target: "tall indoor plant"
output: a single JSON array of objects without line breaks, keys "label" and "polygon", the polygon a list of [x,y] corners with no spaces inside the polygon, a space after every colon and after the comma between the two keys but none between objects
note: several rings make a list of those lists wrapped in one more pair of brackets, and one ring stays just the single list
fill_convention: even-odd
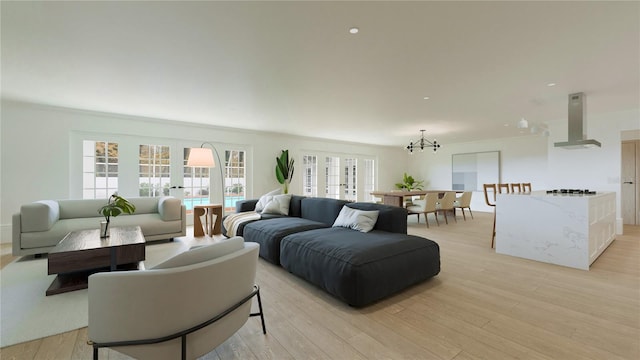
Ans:
[{"label": "tall indoor plant", "polygon": [[277,161],[275,170],[277,179],[279,183],[284,185],[283,193],[287,194],[288,190],[289,184],[293,176],[294,170],[294,159],[289,159],[289,155],[288,150],[282,150],[282,151],[279,157],[276,157],[276,161]]},{"label": "tall indoor plant", "polygon": [[126,199],[114,193],[108,200],[107,204],[99,209],[97,212],[104,216],[106,221],[101,222],[101,229],[100,236],[104,238],[109,236],[109,231],[110,217],[116,217],[123,213],[129,214],[133,214],[136,210],[135,206]]}]

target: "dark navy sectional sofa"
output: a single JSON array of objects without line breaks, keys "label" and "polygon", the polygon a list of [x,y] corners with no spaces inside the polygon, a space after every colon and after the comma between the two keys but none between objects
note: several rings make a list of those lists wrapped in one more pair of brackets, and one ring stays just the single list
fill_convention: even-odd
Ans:
[{"label": "dark navy sectional sofa", "polygon": [[[407,234],[407,212],[404,208],[370,203],[353,203],[337,199],[304,197],[292,195],[288,216],[263,214],[260,220],[251,221],[238,228],[236,235],[243,236],[246,242],[259,242],[261,257],[318,286],[334,296],[354,307],[363,307],[438,274],[440,270],[439,245],[432,240]],[[343,206],[361,210],[379,210],[377,222],[373,230],[366,233],[343,227],[332,227]],[[236,206],[237,212],[253,211],[258,200],[239,201]]]}]

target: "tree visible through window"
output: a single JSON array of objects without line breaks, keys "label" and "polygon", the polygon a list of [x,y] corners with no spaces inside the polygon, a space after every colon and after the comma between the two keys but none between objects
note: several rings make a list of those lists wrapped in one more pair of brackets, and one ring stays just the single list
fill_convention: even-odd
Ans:
[{"label": "tree visible through window", "polygon": [[139,145],[139,195],[142,197],[156,197],[164,195],[169,195],[170,179],[170,147],[161,145]]},{"label": "tree visible through window", "polygon": [[83,143],[83,199],[105,199],[118,190],[118,143],[103,141],[95,141],[85,140]]}]

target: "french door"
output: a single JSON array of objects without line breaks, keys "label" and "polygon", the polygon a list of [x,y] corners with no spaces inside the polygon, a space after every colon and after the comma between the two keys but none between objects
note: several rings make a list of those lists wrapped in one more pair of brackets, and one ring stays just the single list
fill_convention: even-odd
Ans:
[{"label": "french door", "polygon": [[325,156],[325,197],[353,201],[357,201],[358,197],[357,168],[358,161],[356,157],[334,156]]},{"label": "french door", "polygon": [[354,201],[373,201],[373,197],[369,194],[375,189],[377,176],[376,160],[372,157],[363,155],[333,154],[310,151],[304,151],[301,156],[302,168],[301,174],[302,190],[302,196],[315,196]]}]

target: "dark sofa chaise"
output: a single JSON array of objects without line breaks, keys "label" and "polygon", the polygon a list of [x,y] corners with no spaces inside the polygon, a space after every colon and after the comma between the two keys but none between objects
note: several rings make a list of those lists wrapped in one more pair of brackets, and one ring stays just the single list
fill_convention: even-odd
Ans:
[{"label": "dark sofa chaise", "polygon": [[[365,306],[438,274],[440,270],[439,245],[428,239],[407,234],[407,212],[404,208],[370,203],[351,203],[346,201],[326,198],[309,198],[293,195],[290,201],[289,216],[262,214],[261,218],[238,227],[236,234],[244,237],[245,241],[259,243],[261,257],[312,283],[352,306]],[[374,228],[366,233],[343,227],[332,227],[343,206],[366,211],[377,210],[379,214]],[[237,202],[237,212],[253,211],[258,200],[246,200]]]}]

